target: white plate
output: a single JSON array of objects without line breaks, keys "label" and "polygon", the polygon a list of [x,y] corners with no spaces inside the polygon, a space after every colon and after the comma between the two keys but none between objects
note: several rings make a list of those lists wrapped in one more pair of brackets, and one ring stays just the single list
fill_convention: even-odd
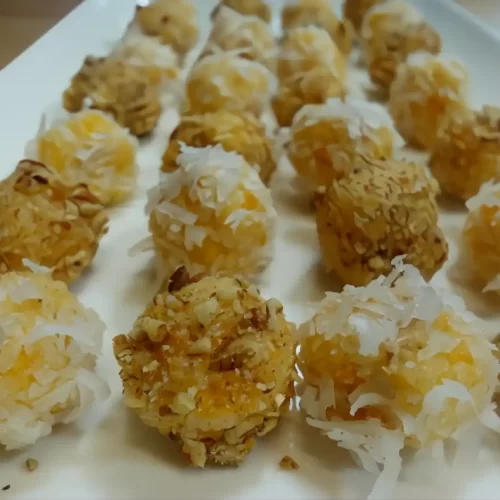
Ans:
[{"label": "white plate", "polygon": [[[109,234],[103,241],[92,269],[74,288],[83,302],[97,310],[107,325],[105,353],[99,368],[111,385],[112,397],[77,424],[59,428],[32,448],[20,452],[0,453],[0,488],[10,483],[10,491],[0,491],[0,498],[60,499],[253,498],[364,498],[372,487],[374,478],[356,467],[346,453],[305,425],[300,414],[286,418],[276,431],[257,445],[245,464],[237,469],[216,469],[197,470],[188,468],[174,445],[155,431],[144,426],[121,402],[121,386],[110,340],[117,334],[127,332],[156,289],[148,255],[128,258],[127,249],[147,234],[147,223],[143,211],[146,189],[156,182],[160,156],[176,119],[176,112],[169,111],[163,118],[153,140],[141,147],[139,161],[141,169],[139,194],[132,203],[118,209],[112,214]],[[41,114],[50,104],[59,100],[62,91],[86,54],[105,54],[123,32],[133,13],[134,0],[88,0],[0,73],[0,154],[2,175],[7,175],[22,156],[25,142],[36,133]],[[261,289],[265,295],[278,297],[283,303],[290,320],[303,321],[310,313],[309,304],[322,298],[324,291],[335,286],[324,274],[321,268],[314,224],[306,204],[290,187],[291,169],[284,161],[273,182],[273,193],[280,216],[279,237],[272,266],[262,279]],[[472,73],[472,103],[476,106],[487,103],[500,105],[500,67],[500,42],[490,31],[450,2],[429,0],[415,2],[442,35],[446,51],[461,56]],[[462,469],[446,470],[430,462],[407,464],[403,476],[411,476],[412,482],[400,481],[394,498],[441,498],[496,499],[500,490],[500,439],[494,436],[479,458]],[[454,242],[464,219],[464,212],[448,208],[442,212],[442,223],[452,247],[449,264],[453,264],[455,256]],[[204,37],[209,31],[209,15],[214,0],[197,0]],[[489,316],[492,321],[497,319],[476,294],[462,289],[470,305]],[[294,456],[301,469],[292,473],[279,470],[278,463],[284,454]],[[358,96],[368,77],[358,70],[352,72],[352,92]],[[22,465],[27,457],[39,459],[40,467],[31,474]],[[437,285],[454,288],[443,271],[435,279]],[[282,1],[272,1],[277,13]]]}]

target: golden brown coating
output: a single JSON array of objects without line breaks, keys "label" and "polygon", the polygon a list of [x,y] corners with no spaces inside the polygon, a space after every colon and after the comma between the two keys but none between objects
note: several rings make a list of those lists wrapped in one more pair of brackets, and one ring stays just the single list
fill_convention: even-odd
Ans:
[{"label": "golden brown coating", "polygon": [[500,155],[500,109],[495,107],[485,107],[481,112],[464,115],[451,120],[440,132],[430,160],[430,167],[433,174],[440,184],[443,191],[453,196],[466,200],[477,194],[482,184],[488,181],[500,181],[499,159]]},{"label": "golden brown coating", "polygon": [[399,65],[407,60],[410,54],[417,52],[426,52],[437,55],[441,52],[441,39],[439,33],[426,23],[421,23],[401,28],[387,33],[382,37],[372,41],[365,45],[364,51],[368,64],[370,77],[372,81],[383,88],[388,89],[394,80],[396,76],[397,69]]},{"label": "golden brown coating", "polygon": [[380,3],[382,3],[386,0],[344,0],[343,8],[343,12],[344,18],[350,21],[357,32],[359,32],[366,14],[371,8]]},{"label": "golden brown coating", "polygon": [[391,272],[391,260],[400,255],[406,255],[405,262],[418,268],[427,281],[441,268],[447,257],[448,247],[443,234],[438,225],[438,211],[435,199],[437,188],[435,181],[429,178],[423,166],[390,160],[382,161],[359,158],[351,174],[335,181],[324,197],[317,204],[317,228],[324,261],[328,270],[332,271],[346,283],[358,286],[366,285],[376,277]]},{"label": "golden brown coating", "polygon": [[286,147],[289,159],[299,175],[306,179],[314,186],[330,186],[334,179],[339,179],[348,173],[354,167],[356,156],[361,155],[377,159],[388,159],[393,157],[393,132],[392,121],[384,109],[368,102],[349,99],[345,101],[338,99],[330,99],[326,104],[305,106],[295,117],[290,133],[290,139]]},{"label": "golden brown coating", "polygon": [[61,183],[57,174],[40,163],[25,160],[20,162],[12,175],[0,184],[0,202],[2,218],[2,232],[0,236],[0,272],[28,270],[22,260],[26,259],[34,263],[52,269],[52,278],[69,283],[79,277],[83,270],[90,265],[97,251],[100,238],[107,232],[107,218],[102,206],[85,185],[74,186],[70,187]]},{"label": "golden brown coating", "polygon": [[248,59],[255,60],[265,65],[273,71],[275,70],[277,49],[275,40],[270,25],[261,19],[255,16],[250,16],[241,14],[227,7],[222,6],[214,20],[211,32],[206,46],[201,56],[217,52],[217,50],[227,52],[236,51],[240,57]]},{"label": "golden brown coating", "polygon": [[136,412],[143,421],[181,444],[183,453],[192,465],[202,467],[207,463],[226,465],[237,465],[243,461],[255,443],[256,438],[266,434],[276,427],[282,414],[287,410],[289,398],[293,395],[292,378],[294,374],[295,350],[292,325],[286,322],[282,306],[276,299],[264,300],[255,287],[231,278],[197,277],[191,281],[183,270],[178,270],[171,279],[167,290],[157,295],[152,303],[138,319],[129,335],[120,335],[114,339],[114,352],[121,369],[120,375],[123,381],[125,404]]},{"label": "golden brown coating", "polygon": [[191,71],[186,83],[186,114],[202,114],[224,109],[239,113],[250,113],[259,117],[267,105],[271,94],[274,90],[275,80],[271,72],[263,65],[258,62],[239,57],[234,53],[217,52],[203,58],[196,63]]},{"label": "golden brown coating", "polygon": [[222,6],[228,7],[244,15],[258,17],[264,20],[265,22],[270,23],[272,18],[271,11],[265,0],[222,0],[212,13],[212,19],[214,19],[218,14]]},{"label": "golden brown coating", "polygon": [[190,0],[156,0],[149,5],[144,7],[138,6],[136,9],[135,19],[144,34],[152,36],[158,36],[162,43],[169,45],[182,57],[196,45],[199,37],[199,30],[197,24],[197,14],[195,8]]},{"label": "golden brown coating", "polygon": [[250,166],[255,167],[264,183],[268,183],[276,168],[276,164],[273,154],[271,141],[266,135],[263,125],[251,115],[236,114],[221,108],[217,112],[200,115],[184,115],[181,121],[172,134],[168,145],[162,157],[162,171],[170,172],[178,168],[176,161],[181,149],[181,143],[194,147],[202,147],[220,144],[227,152],[235,152],[243,156]]},{"label": "golden brown coating", "polygon": [[396,78],[391,86],[388,107],[397,129],[409,145],[431,151],[435,144],[440,130],[448,121],[454,117],[463,115],[467,111],[468,75],[464,65],[456,60],[419,52],[410,55],[406,63],[401,64],[398,69]]},{"label": "golden brown coating", "polygon": [[87,98],[90,102],[90,107],[111,114],[119,124],[129,129],[131,133],[137,136],[142,136],[151,132],[155,127],[161,114],[160,93],[157,76],[142,70],[140,66],[112,58],[98,58],[89,56],[85,58],[84,62],[81,68],[73,77],[69,86],[63,94],[63,104],[65,109],[70,112],[81,111]]},{"label": "golden brown coating", "polygon": [[351,53],[354,35],[354,30],[350,21],[342,21],[336,16],[329,0],[293,0],[292,2],[285,5],[282,11],[281,18],[282,26],[285,31],[293,28],[313,25],[325,29],[341,51],[345,54]]}]

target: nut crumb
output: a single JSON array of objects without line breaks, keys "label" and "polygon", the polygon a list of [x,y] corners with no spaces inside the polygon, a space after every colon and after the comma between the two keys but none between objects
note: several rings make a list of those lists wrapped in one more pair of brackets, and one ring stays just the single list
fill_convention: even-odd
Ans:
[{"label": "nut crumb", "polygon": [[294,459],[289,456],[284,456],[281,460],[279,464],[279,465],[282,470],[296,470],[300,469],[298,464]]},{"label": "nut crumb", "polygon": [[172,293],[180,290],[189,283],[190,276],[185,266],[181,266],[173,273],[168,282],[168,292]]},{"label": "nut crumb", "polygon": [[31,472],[35,471],[38,467],[39,463],[36,459],[30,458],[28,458],[25,463],[25,466],[27,470]]}]

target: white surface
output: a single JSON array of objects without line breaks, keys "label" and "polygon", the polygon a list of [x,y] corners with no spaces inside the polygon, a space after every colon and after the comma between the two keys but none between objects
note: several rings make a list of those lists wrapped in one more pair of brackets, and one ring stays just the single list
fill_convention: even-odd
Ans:
[{"label": "white surface", "polygon": [[[156,182],[160,157],[176,118],[175,112],[169,111],[163,118],[154,138],[142,146],[139,158],[141,171],[139,192],[134,201],[112,212],[109,234],[103,241],[92,269],[74,288],[84,303],[95,308],[107,325],[105,356],[100,364],[101,373],[109,380],[112,390],[110,399],[77,425],[62,427],[30,449],[15,453],[0,453],[0,487],[10,483],[10,491],[0,491],[0,498],[52,499],[251,498],[363,498],[370,491],[374,478],[358,469],[345,453],[305,424],[299,415],[288,417],[274,433],[257,445],[246,463],[238,469],[217,469],[195,470],[188,468],[173,444],[142,424],[121,404],[121,388],[110,340],[117,334],[127,332],[156,289],[148,255],[128,258],[127,249],[147,234],[147,223],[143,213],[145,190]],[[0,163],[3,175],[7,175],[21,157],[25,142],[36,133],[41,114],[49,104],[56,101],[86,54],[105,54],[122,33],[133,13],[133,0],[88,0],[0,74]],[[306,319],[310,312],[308,304],[322,298],[324,291],[337,287],[323,273],[320,263],[314,224],[306,201],[298,196],[290,186],[291,172],[285,161],[273,181],[273,193],[280,218],[279,237],[272,266],[263,277],[263,295],[279,297],[290,320],[299,321]],[[500,41],[451,4],[434,0],[415,1],[443,37],[446,50],[463,58],[471,72],[472,101],[475,106],[485,103],[500,105],[500,67]],[[430,462],[408,464],[405,470],[406,477],[410,469],[421,472],[411,474],[412,482],[401,481],[394,498],[443,498],[496,499],[500,490],[500,438],[492,436],[480,459],[468,465],[467,470],[445,470]],[[454,244],[464,218],[462,208],[444,206],[442,223],[452,247],[449,266],[453,265],[455,257]],[[496,319],[483,299],[473,292],[457,287],[475,310]],[[290,454],[300,465],[300,470],[292,473],[278,470],[278,462],[284,454]],[[214,1],[197,0],[205,36],[209,27],[208,16]],[[352,70],[353,94],[360,96],[367,79],[363,72]],[[24,470],[23,463],[28,457],[39,459],[41,465],[33,474]],[[436,284],[451,287],[443,270],[436,278]],[[277,10],[282,2],[272,1]]]}]

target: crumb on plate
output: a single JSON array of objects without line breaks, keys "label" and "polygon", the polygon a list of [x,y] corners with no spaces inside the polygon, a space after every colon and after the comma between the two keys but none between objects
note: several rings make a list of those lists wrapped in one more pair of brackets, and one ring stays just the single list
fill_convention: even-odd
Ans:
[{"label": "crumb on plate", "polygon": [[299,466],[297,462],[291,457],[287,455],[283,457],[280,461],[279,465],[282,470],[298,470]]},{"label": "crumb on plate", "polygon": [[32,458],[28,458],[25,462],[25,466],[28,471],[32,472],[36,470],[38,468],[39,464],[38,460]]}]

